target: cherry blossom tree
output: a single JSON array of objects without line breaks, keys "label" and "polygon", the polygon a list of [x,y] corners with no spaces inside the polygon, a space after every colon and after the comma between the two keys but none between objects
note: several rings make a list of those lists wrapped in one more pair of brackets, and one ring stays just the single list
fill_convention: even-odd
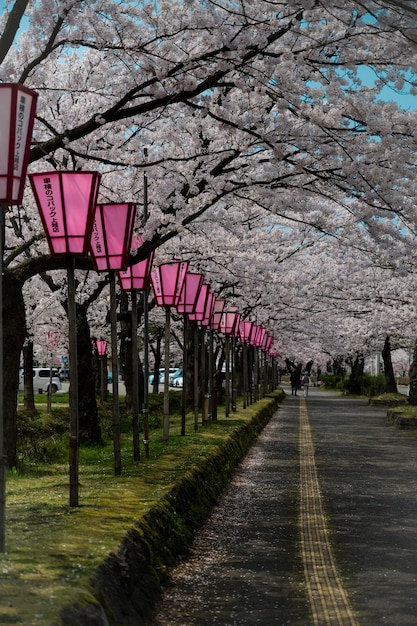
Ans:
[{"label": "cherry blossom tree", "polygon": [[[346,316],[337,304],[349,302],[350,295],[337,297],[349,270],[341,253],[334,263],[332,240],[344,241],[351,252],[364,253],[393,278],[395,270],[412,273],[416,223],[415,192],[416,113],[378,99],[385,84],[415,92],[416,53],[412,38],[415,18],[410,2],[293,0],[289,1],[241,0],[236,3],[189,0],[152,3],[70,0],[15,0],[0,19],[0,80],[23,82],[40,93],[31,159],[31,170],[93,168],[102,171],[101,200],[141,200],[143,171],[149,175],[150,216],[144,230],[146,242],[133,263],[155,249],[163,256],[183,254],[200,267],[212,272],[212,284],[237,303],[243,312],[265,322],[289,354],[302,346],[306,359],[335,350],[336,343],[345,354],[348,336],[350,349],[369,335],[360,314]],[[9,463],[14,462],[17,367],[25,335],[25,306],[22,294],[25,284],[35,276],[64,269],[62,262],[48,255],[33,198],[28,190],[23,204],[7,214],[5,320],[8,345],[5,380],[5,399],[10,426],[5,429]],[[319,242],[329,242],[326,265],[338,266],[337,293],[331,305],[329,292],[309,289],[321,274],[321,266],[312,265],[308,288],[296,272]],[[89,273],[81,298],[89,299],[96,281],[88,258],[78,262],[78,269]],[[372,87],[361,82],[361,67],[371,67],[376,79]],[[327,332],[335,318],[332,347]],[[19,332],[11,331],[19,318]],[[380,327],[381,338],[389,331]]]}]

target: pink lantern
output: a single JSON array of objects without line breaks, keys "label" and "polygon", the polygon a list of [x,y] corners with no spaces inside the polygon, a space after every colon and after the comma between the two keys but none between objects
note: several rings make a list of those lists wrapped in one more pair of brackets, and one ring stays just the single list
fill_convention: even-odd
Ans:
[{"label": "pink lantern", "polygon": [[203,283],[200,289],[198,298],[193,312],[188,314],[188,318],[190,321],[194,321],[198,322],[203,320],[209,293],[209,286],[207,283]]},{"label": "pink lantern", "polygon": [[29,157],[30,145],[36,109],[36,105],[38,94],[20,84],[2,83],[0,87],[0,108],[1,112],[0,123],[0,135],[2,139],[2,149],[0,153],[0,204],[7,205],[21,204],[23,197],[24,187]]},{"label": "pink lantern", "polygon": [[203,281],[203,275],[199,273],[186,272],[179,300],[176,306],[178,313],[183,314],[190,314],[194,313],[197,304],[200,291]]},{"label": "pink lantern", "polygon": [[99,185],[101,176],[98,172],[76,171],[52,171],[49,172],[30,174],[29,178],[44,228],[51,254],[55,255],[76,256],[84,256],[88,254]]},{"label": "pink lantern", "polygon": [[97,271],[115,271],[124,270],[128,267],[130,249],[132,238],[136,207],[133,203],[114,203],[110,204],[98,204],[96,208],[93,228],[91,237],[90,250],[92,255],[93,263]]},{"label": "pink lantern", "polygon": [[[154,256],[154,252],[151,252],[144,260],[126,268],[126,270],[118,272],[118,277],[120,286],[123,291],[144,291],[149,288],[150,280],[150,275]],[[132,242],[132,251],[139,249],[143,244],[143,239],[142,235],[137,235]]]},{"label": "pink lantern", "polygon": [[219,330],[220,328],[221,320],[223,312],[225,305],[225,300],[219,299],[216,298],[214,304],[211,323],[212,330]]},{"label": "pink lantern", "polygon": [[273,337],[270,335],[268,335],[265,344],[265,351],[268,352],[270,351],[273,343]]},{"label": "pink lantern", "polygon": [[256,339],[256,346],[261,348],[263,344],[264,338],[266,333],[266,329],[261,326],[259,326],[258,329],[258,333]]},{"label": "pink lantern", "polygon": [[258,331],[259,326],[253,322],[249,336],[248,343],[251,345],[255,346],[256,344],[256,339]]},{"label": "pink lantern", "polygon": [[105,340],[96,340],[96,342],[97,352],[99,356],[104,356],[106,355],[107,347],[107,341]]},{"label": "pink lantern", "polygon": [[160,265],[151,272],[151,281],[154,292],[156,304],[159,306],[171,307],[169,306],[177,306],[178,303],[188,267],[188,262],[172,261]]},{"label": "pink lantern", "polygon": [[220,329],[224,334],[229,335],[233,335],[236,331],[236,327],[238,328],[239,319],[239,315],[235,307],[230,307],[227,311],[223,312],[220,324]]},{"label": "pink lantern", "polygon": [[60,337],[59,331],[49,331],[45,333],[45,337],[48,344],[51,348],[55,348],[58,346],[59,340],[59,335]]},{"label": "pink lantern", "polygon": [[251,330],[253,323],[252,321],[244,321],[244,320],[240,322],[239,327],[240,339],[246,344],[248,344]]},{"label": "pink lantern", "polygon": [[211,323],[214,306],[215,300],[215,294],[209,291],[207,295],[205,308],[202,319],[197,322],[201,327],[205,328],[209,327]]}]

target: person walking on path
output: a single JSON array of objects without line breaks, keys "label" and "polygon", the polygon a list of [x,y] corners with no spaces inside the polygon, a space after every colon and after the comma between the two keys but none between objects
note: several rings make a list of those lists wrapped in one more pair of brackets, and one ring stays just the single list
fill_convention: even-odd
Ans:
[{"label": "person walking on path", "polygon": [[308,397],[309,387],[311,380],[311,376],[309,372],[305,371],[304,376],[303,374],[302,382],[304,393],[304,397],[306,398]]},{"label": "person walking on path", "polygon": [[298,371],[292,371],[290,375],[291,389],[292,396],[293,395],[297,395],[297,392],[300,386],[300,377]]}]

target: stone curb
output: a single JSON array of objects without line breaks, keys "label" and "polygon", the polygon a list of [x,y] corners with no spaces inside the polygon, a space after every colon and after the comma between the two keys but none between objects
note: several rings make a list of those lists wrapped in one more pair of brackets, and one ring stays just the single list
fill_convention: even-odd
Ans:
[{"label": "stone curb", "polygon": [[[109,554],[90,579],[89,588],[80,593],[79,601],[63,608],[60,614],[60,626],[143,626],[150,619],[155,605],[161,595],[163,585],[169,582],[169,569],[186,557],[196,532],[202,525],[208,514],[229,481],[237,465],[277,409],[278,402],[285,396],[283,390],[281,395],[271,395],[271,402],[249,421],[232,433],[219,447],[216,452],[202,458],[196,466],[185,474],[172,489],[127,532],[117,552]],[[57,622],[50,626],[59,626]]]}]

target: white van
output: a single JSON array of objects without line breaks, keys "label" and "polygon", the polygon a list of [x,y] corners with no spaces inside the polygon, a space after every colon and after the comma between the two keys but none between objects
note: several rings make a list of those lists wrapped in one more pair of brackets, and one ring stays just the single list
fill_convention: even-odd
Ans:
[{"label": "white van", "polygon": [[[33,367],[33,385],[34,393],[49,393],[50,375],[50,368],[40,367]],[[52,394],[62,389],[62,384],[60,379],[58,370],[54,368],[52,370]],[[19,375],[19,391],[24,391],[23,369],[21,369]]]}]

